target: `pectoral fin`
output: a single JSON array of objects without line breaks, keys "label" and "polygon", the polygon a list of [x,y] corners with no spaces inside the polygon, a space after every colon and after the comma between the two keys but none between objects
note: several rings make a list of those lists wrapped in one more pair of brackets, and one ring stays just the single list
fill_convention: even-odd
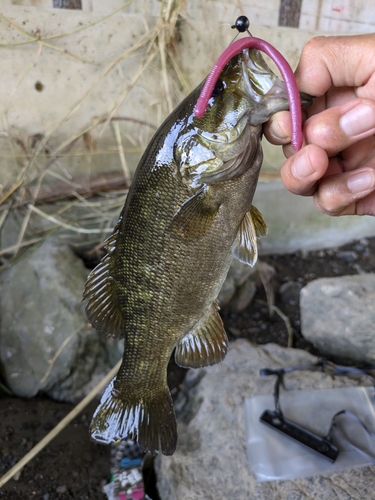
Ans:
[{"label": "pectoral fin", "polygon": [[257,238],[266,236],[267,232],[267,227],[262,215],[256,207],[252,206],[249,212],[247,212],[241,223],[236,239],[232,247],[232,252],[235,257],[242,262],[251,266],[254,266],[258,257]]},{"label": "pectoral fin", "polygon": [[263,217],[261,213],[256,207],[252,205],[250,210],[250,214],[253,221],[253,224],[255,229],[256,237],[259,238],[264,237],[268,234],[268,229]]},{"label": "pectoral fin", "polygon": [[228,346],[228,341],[226,333],[224,329],[222,321],[218,312],[218,306],[215,302],[211,307],[207,315],[202,318],[193,330],[180,340],[176,348],[175,355],[175,359],[177,364],[183,367],[191,367],[195,368],[212,365],[218,363],[225,357]]},{"label": "pectoral fin", "polygon": [[219,209],[218,203],[214,201],[210,195],[209,189],[207,186],[203,186],[198,192],[184,203],[174,216],[169,228],[169,231],[182,238],[189,239],[200,239],[210,227]]}]

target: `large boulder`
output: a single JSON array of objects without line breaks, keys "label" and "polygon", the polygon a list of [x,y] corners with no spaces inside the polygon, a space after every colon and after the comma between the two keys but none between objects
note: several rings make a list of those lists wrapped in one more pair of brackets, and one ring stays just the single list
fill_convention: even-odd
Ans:
[{"label": "large boulder", "polygon": [[[275,377],[259,377],[259,369],[313,364],[317,359],[305,351],[285,348],[272,344],[256,348],[244,339],[232,343],[225,359],[222,363],[206,369],[189,371],[176,406],[179,410],[178,425],[179,439],[176,451],[173,456],[158,456],[156,460],[157,486],[162,500],[214,500],[221,499],[242,500],[246,499],[257,500],[302,500],[339,498],[343,500],[358,498],[372,498],[375,468],[366,466],[329,474],[329,461],[324,475],[283,481],[258,482],[250,467],[246,452],[244,417],[244,399],[258,394],[271,396]],[[285,382],[288,390],[309,389],[322,389],[361,385],[364,379],[334,378],[325,373],[310,371],[297,371],[287,375]]]},{"label": "large boulder", "polygon": [[17,396],[32,397],[40,391],[60,401],[78,401],[105,375],[121,356],[121,344],[98,333],[88,323],[82,302],[82,291],[88,272],[80,259],[76,256],[68,245],[55,238],[49,238],[30,256],[19,261],[0,275],[0,366],[9,387]]},{"label": "large boulder", "polygon": [[323,278],[312,281],[301,290],[300,298],[301,316],[301,331],[304,337],[320,350],[322,354],[330,356],[337,360],[354,364],[375,364],[375,274],[363,274],[359,275],[330,278]]}]

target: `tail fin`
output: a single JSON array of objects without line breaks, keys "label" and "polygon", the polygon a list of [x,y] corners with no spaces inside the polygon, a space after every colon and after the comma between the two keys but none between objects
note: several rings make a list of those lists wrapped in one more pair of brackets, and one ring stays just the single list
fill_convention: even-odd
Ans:
[{"label": "tail fin", "polygon": [[131,439],[139,443],[143,450],[155,455],[160,451],[166,455],[173,455],[177,442],[177,429],[175,415],[171,396],[167,386],[164,391],[159,392],[155,398],[147,400],[139,396],[137,401],[127,400],[125,395],[119,393],[113,386],[114,379],[108,386],[93,417],[90,427],[90,432],[92,439],[100,443],[107,444],[118,440]]}]

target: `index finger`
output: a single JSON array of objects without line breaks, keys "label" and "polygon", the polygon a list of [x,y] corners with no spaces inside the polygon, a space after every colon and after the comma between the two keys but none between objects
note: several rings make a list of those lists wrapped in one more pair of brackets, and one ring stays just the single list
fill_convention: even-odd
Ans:
[{"label": "index finger", "polygon": [[322,96],[331,86],[340,87],[358,87],[357,96],[366,97],[361,91],[361,87],[368,83],[372,76],[373,87],[375,90],[375,60],[374,56],[375,34],[366,34],[353,36],[331,36],[327,37],[321,36],[313,38],[306,44],[302,52],[296,72],[296,78],[300,90],[314,96]]}]

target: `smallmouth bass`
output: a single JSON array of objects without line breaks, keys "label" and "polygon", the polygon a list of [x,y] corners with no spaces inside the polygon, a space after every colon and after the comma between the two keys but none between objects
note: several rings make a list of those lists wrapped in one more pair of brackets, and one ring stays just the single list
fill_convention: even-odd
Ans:
[{"label": "smallmouth bass", "polygon": [[272,114],[289,108],[285,86],[272,72],[259,52],[254,49],[247,49],[231,59],[222,72],[203,117],[194,116],[194,108],[203,85],[199,86],[177,107],[156,132],[140,161],[118,222],[113,233],[106,241],[107,254],[89,276],[85,285],[84,296],[88,318],[94,327],[112,336],[124,338],[125,347],[122,364],[116,377],[108,386],[92,419],[90,433],[94,440],[105,444],[125,438],[136,440],[146,452],[172,454],[177,444],[177,429],[172,399],[168,389],[166,373],[168,362],[174,350],[176,363],[184,367],[202,367],[217,363],[226,356],[228,341],[218,310],[217,298],[233,257],[253,266],[257,258],[257,238],[266,234],[267,229],[261,214],[251,205],[262,162],[261,136],[262,126]]}]

